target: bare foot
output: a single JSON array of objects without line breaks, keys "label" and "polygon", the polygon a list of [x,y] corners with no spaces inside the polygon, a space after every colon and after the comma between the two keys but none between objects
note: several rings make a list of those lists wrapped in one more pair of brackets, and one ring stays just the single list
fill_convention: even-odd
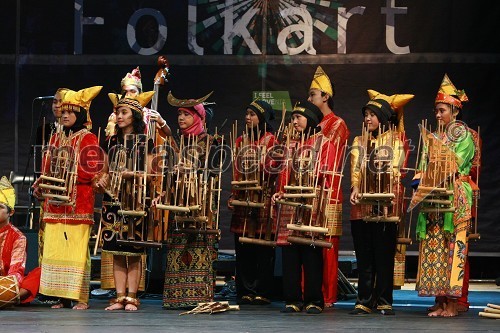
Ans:
[{"label": "bare foot", "polygon": [[470,308],[466,305],[462,304],[459,303],[457,306],[457,311],[460,312],[467,312],[469,309]]},{"label": "bare foot", "polygon": [[71,309],[76,310],[86,310],[90,307],[89,306],[87,303],[79,302]]},{"label": "bare foot", "polygon": [[130,303],[126,305],[125,308],[126,311],[137,311],[138,309],[136,305],[132,304],[130,304]]},{"label": "bare foot", "polygon": [[120,310],[124,309],[124,305],[121,303],[115,303],[105,308],[105,310]]},{"label": "bare foot", "polygon": [[455,301],[448,301],[447,305],[445,309],[441,314],[441,316],[446,317],[454,317],[458,315],[457,304],[457,302]]},{"label": "bare foot", "polygon": [[64,308],[64,304],[61,302],[62,303],[58,303],[51,306],[52,309],[59,309]]},{"label": "bare foot", "polygon": [[441,316],[441,315],[444,310],[445,309],[439,308],[436,310],[428,313],[429,318],[430,317],[436,317]]}]

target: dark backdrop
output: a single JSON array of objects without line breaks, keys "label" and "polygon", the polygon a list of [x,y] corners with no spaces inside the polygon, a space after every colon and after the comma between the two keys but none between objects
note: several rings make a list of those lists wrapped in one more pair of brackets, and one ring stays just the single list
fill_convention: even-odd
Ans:
[{"label": "dark backdrop", "polygon": [[[121,78],[135,66],[140,65],[145,90],[152,90],[158,55],[167,55],[171,66],[171,82],[160,93],[158,109],[175,129],[176,111],[166,103],[167,90],[171,89],[179,98],[200,97],[213,90],[210,100],[217,103],[211,127],[220,126],[227,118],[227,124],[221,131],[228,134],[232,121],[242,121],[245,107],[252,99],[252,91],[287,91],[292,102],[305,98],[316,66],[321,65],[336,86],[335,112],[344,118],[353,136],[361,131],[361,108],[368,100],[366,89],[374,89],[387,94],[402,93],[416,94],[405,110],[405,123],[408,137],[416,144],[418,140],[418,124],[424,118],[433,123],[433,101],[443,75],[447,73],[458,88],[465,89],[470,101],[463,109],[463,120],[475,130],[479,125],[483,142],[483,162],[480,179],[481,195],[479,213],[479,231],[483,238],[471,246],[471,251],[478,253],[500,253],[500,228],[497,205],[500,180],[496,165],[499,155],[499,136],[495,128],[499,119],[497,103],[500,75],[498,45],[497,3],[489,1],[393,1],[404,13],[395,15],[394,23],[387,23],[383,8],[392,0],[324,1],[322,6],[300,1],[268,1],[265,11],[260,2],[232,1],[234,7],[224,7],[229,1],[188,1],[177,0],[165,1],[115,1],[81,0],[59,4],[44,2],[8,0],[13,6],[4,6],[0,22],[4,42],[0,50],[0,80],[3,115],[0,124],[0,171],[3,176],[13,170],[22,174],[26,167],[31,173],[30,140],[41,117],[50,113],[50,103],[32,99],[38,96],[52,95],[59,86],[76,90],[95,85],[104,85],[103,90],[92,103],[91,112],[95,131],[104,126],[112,108],[106,93],[118,90]],[[280,17],[279,8],[304,5],[314,25],[311,43],[316,53],[303,51],[296,55],[283,54],[277,44],[279,34],[286,26],[300,23],[300,16]],[[262,54],[253,54],[249,43],[236,34],[232,41],[232,50],[224,49],[225,18],[231,11],[235,24],[251,13],[252,5],[258,10],[245,29]],[[167,29],[164,43],[151,51],[161,29],[151,15],[142,16],[135,24],[135,46],[131,47],[127,39],[127,24],[136,12],[145,8],[164,17]],[[346,34],[338,25],[339,6],[348,11],[357,6],[365,6],[363,15],[353,15],[348,21]],[[222,203],[221,224],[223,234],[221,248],[226,249],[234,247],[228,230],[230,214]],[[344,235],[341,239],[341,250],[353,250],[348,219],[350,207],[344,204]],[[103,22],[103,24],[82,26],[81,47],[75,45],[75,33],[79,28],[79,13],[74,11],[75,3],[81,4],[83,21]],[[387,45],[386,38],[391,25],[395,27],[394,43],[402,49],[395,55]],[[299,47],[304,40],[301,33],[293,33],[285,40],[289,47]],[[344,197],[348,198],[349,174],[347,168],[343,185]],[[227,199],[230,175],[225,173],[223,199]],[[339,37],[346,36],[345,54],[337,47]],[[141,55],[138,46],[150,50],[150,55]],[[416,152],[411,155],[410,165],[414,165]],[[25,200],[26,196],[20,192],[20,200]]]}]

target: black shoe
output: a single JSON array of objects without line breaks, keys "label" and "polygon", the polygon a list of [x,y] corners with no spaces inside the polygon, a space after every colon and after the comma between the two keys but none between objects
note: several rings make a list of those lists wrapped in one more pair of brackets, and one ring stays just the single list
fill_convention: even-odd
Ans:
[{"label": "black shoe", "polygon": [[320,314],[323,310],[323,308],[314,304],[310,303],[312,304],[307,305],[306,308],[306,312],[309,314]]},{"label": "black shoe", "polygon": [[237,304],[241,305],[250,304],[254,304],[252,303],[254,300],[254,296],[252,295],[244,295],[246,296],[242,296],[238,301],[237,299]]},{"label": "black shoe", "polygon": [[354,309],[349,312],[350,315],[364,315],[369,314],[371,313],[371,309],[367,307],[360,304],[357,304]]},{"label": "black shoe", "polygon": [[395,315],[395,311],[393,310],[392,306],[388,305],[384,305],[382,306],[378,306],[377,309],[383,315]]},{"label": "black shoe", "polygon": [[279,312],[286,313],[297,313],[302,311],[302,306],[295,304],[286,304],[285,307]]},{"label": "black shoe", "polygon": [[267,305],[271,303],[272,302],[268,299],[262,296],[255,296],[253,300],[251,302],[252,305]]},{"label": "black shoe", "polygon": [[500,277],[498,277],[495,281],[496,285],[499,286],[500,286]]}]

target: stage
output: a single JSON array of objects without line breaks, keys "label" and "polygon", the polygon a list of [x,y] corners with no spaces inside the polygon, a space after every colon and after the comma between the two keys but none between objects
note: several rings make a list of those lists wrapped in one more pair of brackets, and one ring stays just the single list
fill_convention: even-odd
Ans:
[{"label": "stage", "polygon": [[[92,298],[90,302],[91,309],[84,311],[65,309],[54,310],[45,305],[20,306],[0,311],[2,332],[21,332],[25,333],[38,332],[118,332],[122,333],[135,332],[299,332],[356,332],[360,331],[383,332],[491,332],[500,330],[500,321],[479,317],[478,312],[483,310],[487,303],[500,304],[500,288],[491,283],[472,284],[469,298],[471,305],[469,311],[454,318],[428,318],[426,308],[432,304],[432,298],[418,298],[410,285],[394,292],[395,299],[394,306],[396,316],[383,316],[377,313],[361,316],[348,315],[354,304],[354,300],[343,301],[336,303],[334,308],[327,308],[321,315],[309,315],[305,313],[289,314],[279,313],[284,303],[276,302],[266,306],[242,305],[239,311],[230,311],[211,315],[205,314],[178,316],[183,311],[162,310],[160,295],[150,295],[142,300],[140,310],[136,312],[114,311],[104,311],[108,300]],[[229,301],[234,305],[234,300]]]}]

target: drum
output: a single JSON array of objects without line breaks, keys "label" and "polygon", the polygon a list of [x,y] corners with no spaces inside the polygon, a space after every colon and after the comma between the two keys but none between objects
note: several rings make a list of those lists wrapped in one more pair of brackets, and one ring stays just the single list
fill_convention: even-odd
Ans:
[{"label": "drum", "polygon": [[0,278],[0,309],[15,305],[20,303],[20,299],[18,282],[16,276],[4,276]]}]

